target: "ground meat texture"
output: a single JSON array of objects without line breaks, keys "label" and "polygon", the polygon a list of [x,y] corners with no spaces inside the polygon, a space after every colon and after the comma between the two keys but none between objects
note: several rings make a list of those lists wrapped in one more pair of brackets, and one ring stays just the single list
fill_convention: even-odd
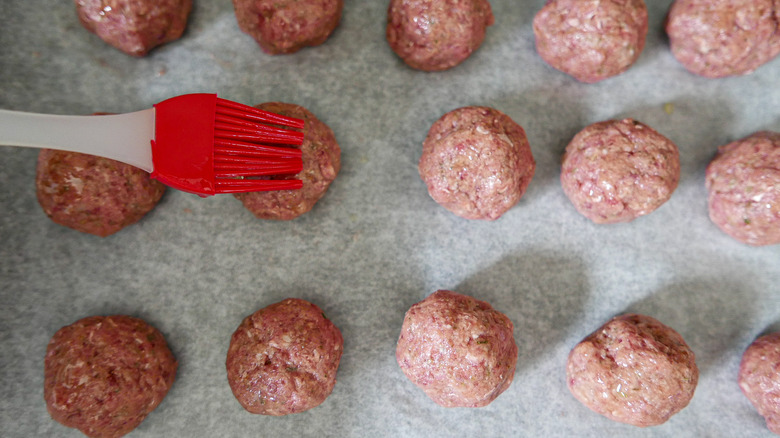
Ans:
[{"label": "ground meat texture", "polygon": [[396,359],[403,373],[429,397],[438,404],[445,407],[481,407],[489,404],[510,386],[514,376],[518,353],[518,349],[513,336],[513,323],[503,314],[493,309],[488,303],[452,291],[440,290],[413,306],[406,313],[397,345]]},{"label": "ground meat texture", "polygon": [[259,310],[245,319],[233,334],[228,351],[226,364],[228,380],[233,393],[241,405],[250,413],[278,416],[303,412],[319,405],[330,395],[336,382],[336,375],[343,349],[343,339],[340,331],[325,315],[319,307],[302,299],[288,299]]},{"label": "ground meat texture", "polygon": [[765,418],[767,426],[773,433],[780,435],[780,332],[761,336],[753,342],[743,354],[738,377],[738,382],[741,390],[761,415]]},{"label": "ground meat texture", "polygon": [[308,46],[316,46],[324,43],[340,22],[343,6],[343,0],[233,0],[234,9],[240,29],[254,38],[265,53],[272,54],[281,54],[292,53]]},{"label": "ground meat texture", "polygon": [[662,424],[673,415],[686,407],[693,396],[698,380],[698,369],[695,363],[695,355],[677,332],[656,320],[645,315],[627,314],[613,319],[587,337],[570,352],[566,369],[568,386],[574,397],[590,409],[615,421],[644,427]]},{"label": "ground meat texture", "polygon": [[177,367],[177,362],[169,349],[163,336],[159,331],[142,320],[129,316],[118,315],[106,317],[95,316],[82,319],[57,331],[48,344],[45,360],[44,397],[51,417],[66,426],[78,429],[89,437],[111,438],[123,436],[134,429],[159,405],[173,384]]},{"label": "ground meat texture", "polygon": [[755,246],[780,244],[780,133],[763,131],[720,147],[717,155],[707,167],[705,181],[708,192],[709,214],[712,221],[726,233],[741,242]]},{"label": "ground meat texture", "polygon": [[427,71],[438,71],[448,69],[461,63],[480,47],[485,37],[486,28],[494,23],[494,17],[488,0],[391,0],[388,10],[386,37],[391,49],[412,68]]},{"label": "ground meat texture", "polygon": [[706,77],[715,78],[747,74],[769,61],[780,53],[780,0],[676,0],[671,6],[667,16],[666,29],[669,39],[672,53],[683,66],[693,73]]},{"label": "ground meat texture", "polygon": [[608,223],[627,222],[653,211],[668,200],[678,185],[680,174],[679,154],[677,146],[669,140],[646,125],[631,119],[599,122],[586,127],[573,138],[566,148],[562,164],[561,182],[564,192],[579,212],[596,223]]},{"label": "ground meat texture", "polygon": [[619,74],[627,70],[639,57],[644,47],[648,26],[648,14],[644,0],[551,0],[534,16],[533,27],[537,51],[543,60],[553,67],[572,76],[581,82],[594,83]]},{"label": "ground meat texture", "polygon": [[80,153],[42,149],[39,154],[37,166],[36,187],[38,200],[45,213],[56,223],[87,233],[103,237],[113,234],[125,227],[137,222],[156,206],[166,189],[164,185],[150,178],[148,173],[133,166],[109,159]]},{"label": "ground meat texture", "polygon": [[502,112],[488,107],[463,107],[447,113],[432,125],[424,142],[418,167],[420,175],[433,199],[448,210],[461,217],[471,219],[495,220],[516,204],[523,195],[535,172],[535,162],[523,128]]},{"label": "ground meat texture", "polygon": [[83,26],[112,46],[130,55],[142,57],[154,47],[178,39],[184,31],[192,5],[192,0],[75,0],[78,16]]},{"label": "ground meat texture", "polygon": [[299,179],[303,181],[303,188],[298,190],[283,190],[279,191],[239,193],[234,195],[249,210],[259,219],[290,220],[310,211],[319,199],[323,197],[340,170],[340,161],[341,151],[332,130],[308,110],[300,106],[287,103],[273,102],[259,105],[255,107],[271,112],[301,119],[305,122],[303,143],[301,147],[303,154],[303,170],[297,174],[274,177],[274,179]]}]

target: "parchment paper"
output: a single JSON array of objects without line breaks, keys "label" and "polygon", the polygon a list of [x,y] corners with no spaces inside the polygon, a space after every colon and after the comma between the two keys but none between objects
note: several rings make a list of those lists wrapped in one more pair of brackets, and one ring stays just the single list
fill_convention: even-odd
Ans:
[{"label": "parchment paper", "polygon": [[[133,437],[230,437],[261,436],[398,437],[525,436],[749,437],[772,436],[735,383],[741,353],[761,333],[780,329],[780,246],[752,248],[732,240],[708,220],[703,171],[718,146],[760,130],[780,131],[780,58],[743,77],[713,80],[690,75],[672,56],[661,27],[671,0],[649,0],[650,30],[642,57],[627,73],[589,86],[548,67],[535,53],[531,21],[545,0],[490,0],[497,19],[481,48],[463,64],[443,73],[412,71],[391,52],[384,37],[387,1],[346,0],[341,26],[324,45],[287,56],[267,56],[237,26],[231,2],[197,0],[185,36],[138,60],[113,49],[79,25],[72,2],[57,0],[3,0],[0,33],[0,108],[64,114],[135,111],[184,92],[211,92],[247,104],[276,100],[303,104],[333,129],[342,148],[343,171],[311,213],[290,222],[259,221],[230,195],[202,198],[171,190],[143,221],[105,239],[83,234],[50,222],[37,203],[34,185],[37,150],[0,147],[0,436],[82,436],[50,419],[42,396],[44,355],[48,339],[61,327],[89,315],[122,313],[141,317],[162,330],[180,364],[175,385],[160,406],[132,433]],[[580,405],[566,389],[564,365],[570,348],[611,317],[629,311],[652,315],[680,332],[695,352],[702,376],[691,404],[662,426],[643,429],[611,422]],[[486,300],[513,320],[520,358],[513,385],[490,406],[478,409],[447,409],[437,406],[403,376],[393,356],[405,310],[437,289],[450,289]],[[309,412],[277,418],[249,414],[240,407],[227,384],[224,362],[230,336],[244,316],[287,297],[301,297],[320,305],[345,336],[345,350],[332,396]],[[526,129],[538,168],[522,202],[495,222],[468,221],[454,216],[431,200],[415,168],[428,127],[445,112],[464,105],[487,105],[503,111]],[[681,150],[682,179],[671,200],[653,213],[628,224],[598,226],[577,214],[559,184],[561,153],[572,136],[590,122],[633,116],[673,140]]]}]

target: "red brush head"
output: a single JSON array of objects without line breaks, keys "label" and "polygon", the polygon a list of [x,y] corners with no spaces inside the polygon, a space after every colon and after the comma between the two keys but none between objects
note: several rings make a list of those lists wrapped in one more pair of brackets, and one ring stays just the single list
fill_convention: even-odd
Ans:
[{"label": "red brush head", "polygon": [[152,177],[174,188],[204,196],[220,193],[297,189],[302,187],[301,180],[272,180],[251,178],[298,173],[302,168],[301,150],[297,148],[271,145],[301,145],[304,133],[267,125],[269,123],[302,129],[304,121],[259,110],[252,107],[221,99],[213,94],[189,94],[168,99],[155,105],[155,138],[152,142],[152,156],[154,167]]}]

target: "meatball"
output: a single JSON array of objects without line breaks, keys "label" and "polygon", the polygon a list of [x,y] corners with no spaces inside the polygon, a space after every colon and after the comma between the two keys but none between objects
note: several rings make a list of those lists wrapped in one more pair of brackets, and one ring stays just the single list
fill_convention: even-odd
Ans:
[{"label": "meatball", "polygon": [[310,211],[319,199],[323,197],[340,170],[340,161],[341,151],[332,130],[308,110],[300,106],[288,103],[272,102],[256,105],[257,108],[279,114],[302,119],[305,123],[302,148],[303,170],[297,174],[275,177],[275,179],[299,179],[303,181],[303,188],[296,190],[283,190],[279,191],[239,193],[234,195],[249,210],[259,219],[290,220]]},{"label": "meatball", "polygon": [[226,366],[229,385],[240,404],[250,413],[278,416],[303,412],[319,405],[330,395],[336,382],[336,375],[343,349],[343,339],[340,331],[324,314],[318,306],[301,299],[287,299],[262,309],[244,319],[232,336],[227,355]]},{"label": "meatball", "polygon": [[232,0],[238,24],[241,30],[254,38],[263,51],[269,54],[284,54],[296,52],[304,47],[322,45],[338,25],[340,21],[343,7],[343,0]]},{"label": "meatball", "polygon": [[708,192],[709,214],[711,220],[723,231],[738,241],[755,246],[780,244],[780,133],[763,131],[720,147],[717,155],[707,167],[705,181]]},{"label": "meatball", "polygon": [[644,0],[551,0],[534,16],[533,27],[537,51],[543,60],[551,66],[572,76],[579,81],[587,83],[594,83],[622,73],[635,63],[643,50],[648,29],[648,13]]},{"label": "meatball", "polygon": [[44,396],[48,410],[53,419],[68,427],[77,428],[87,436],[107,438],[123,436],[137,427],[161,402],[173,384],[177,367],[177,362],[168,347],[163,335],[156,329],[140,319],[123,315],[87,317],[57,331],[48,344],[45,360]]},{"label": "meatball", "polygon": [[396,358],[401,369],[408,379],[423,390],[426,395],[439,405],[446,407],[481,407],[489,404],[510,386],[514,376],[518,354],[518,349],[513,336],[513,323],[503,314],[493,309],[488,303],[449,290],[440,290],[413,306],[406,313],[397,345]]},{"label": "meatball", "polygon": [[75,0],[77,12],[81,23],[88,30],[94,33],[110,45],[130,55],[140,57],[146,55],[148,51],[157,46],[180,38],[186,27],[187,19],[192,7],[192,0]]},{"label": "meatball", "polygon": [[753,342],[743,354],[738,377],[738,382],[742,391],[761,416],[765,417],[768,428],[774,433],[780,435],[780,332],[760,337]]},{"label": "meatball", "polygon": [[693,396],[698,380],[698,372],[694,354],[678,333],[669,327],[648,316],[629,314],[614,318],[584,339],[570,352],[567,365],[567,384],[574,397],[590,409],[614,421],[644,427],[662,424],[672,416],[687,406]]},{"label": "meatball", "polygon": [[676,0],[669,9],[666,26],[672,53],[683,66],[691,72],[705,77],[716,78],[748,74],[769,61],[780,53],[780,5],[777,0]]},{"label": "meatball", "polygon": [[36,181],[37,198],[44,211],[54,222],[79,231],[103,237],[113,234],[125,227],[137,222],[157,205],[166,189],[163,184],[150,178],[149,173],[130,165],[109,159],[80,153],[42,149],[38,157]]},{"label": "meatball", "polygon": [[586,127],[573,138],[566,148],[562,164],[561,182],[564,192],[579,212],[597,224],[627,222],[653,211],[668,200],[678,185],[680,174],[679,154],[677,146],[668,139],[642,123],[631,119],[599,122]]},{"label": "meatball", "polygon": [[523,195],[535,172],[535,162],[523,128],[502,112],[491,108],[474,106],[456,109],[446,114],[433,124],[423,144],[422,155],[419,161],[418,170],[432,198],[446,209],[463,218],[491,220],[497,219],[517,203]]},{"label": "meatball", "polygon": [[486,28],[494,23],[494,17],[488,0],[391,0],[388,10],[386,37],[391,49],[410,67],[425,71],[438,71],[451,68],[461,63],[480,47],[485,37]]}]

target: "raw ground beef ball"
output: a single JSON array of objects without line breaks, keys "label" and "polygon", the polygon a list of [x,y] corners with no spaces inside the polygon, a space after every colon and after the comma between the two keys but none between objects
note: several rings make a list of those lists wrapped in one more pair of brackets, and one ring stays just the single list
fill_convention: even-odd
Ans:
[{"label": "raw ground beef ball", "polygon": [[495,220],[516,204],[523,195],[535,172],[535,162],[523,128],[502,112],[491,108],[474,106],[456,109],[446,114],[433,124],[423,144],[422,155],[419,161],[418,170],[432,198],[446,209],[463,218],[474,219]]},{"label": "raw ground beef ball", "polygon": [[77,12],[82,25],[88,30],[96,34],[108,44],[130,55],[143,57],[151,49],[164,43],[178,39],[184,32],[192,5],[192,0],[75,0]]},{"label": "raw ground beef ball", "polygon": [[134,429],[159,405],[173,384],[177,367],[177,363],[160,332],[142,320],[130,316],[116,315],[107,317],[95,316],[82,319],[57,331],[48,344],[45,360],[44,395],[48,410],[53,419],[68,427],[77,428],[87,436],[106,438],[123,436]]},{"label": "raw ground beef ball", "polygon": [[494,17],[488,0],[391,0],[388,10],[386,37],[391,49],[412,68],[427,71],[436,71],[448,69],[461,63],[480,47],[485,37],[486,28],[494,23]]},{"label": "raw ground beef ball", "polygon": [[137,222],[156,206],[166,189],[163,184],[150,178],[148,173],[138,168],[113,160],[80,153],[42,149],[38,157],[36,181],[37,198],[45,213],[56,223],[84,232],[104,237],[114,233],[129,225]]},{"label": "raw ground beef ball", "polygon": [[406,313],[397,345],[396,358],[403,373],[429,397],[438,404],[445,407],[481,407],[489,404],[510,386],[514,376],[518,353],[518,349],[513,336],[513,323],[503,314],[493,309],[488,303],[452,291],[440,290],[413,306]]},{"label": "raw ground beef ball", "polygon": [[581,82],[592,83],[617,75],[627,70],[639,57],[644,47],[648,28],[648,14],[644,0],[550,0],[535,16],[533,26],[537,51],[543,60],[553,67],[572,76]]},{"label": "raw ground beef ball", "polygon": [[780,133],[763,131],[720,147],[717,155],[707,167],[705,181],[709,196],[709,215],[712,221],[726,233],[741,242],[754,246],[780,244]]},{"label": "raw ground beef ball", "polygon": [[244,408],[251,413],[278,416],[303,412],[319,405],[330,395],[336,382],[336,375],[343,349],[343,339],[340,331],[324,314],[318,306],[301,299],[287,299],[262,309],[244,319],[232,336],[227,356],[226,364],[228,381],[235,397]]},{"label": "raw ground beef ball", "polygon": [[676,0],[669,9],[666,26],[672,53],[683,66],[693,73],[703,76],[713,78],[747,74],[769,61],[780,53],[780,2],[775,0]]},{"label": "raw ground beef ball", "polygon": [[579,212],[596,223],[608,223],[627,222],[653,211],[668,200],[678,185],[680,174],[679,154],[677,146],[668,139],[642,123],[630,119],[599,122],[586,127],[573,138],[566,148],[562,165],[561,181],[564,192]]},{"label": "raw ground beef ball", "polygon": [[265,53],[272,54],[281,54],[292,53],[308,46],[316,46],[324,43],[340,22],[343,6],[343,0],[233,0],[233,4],[240,29],[254,38]]},{"label": "raw ground beef ball", "polygon": [[332,130],[309,111],[301,106],[287,103],[273,102],[256,105],[257,108],[279,114],[301,119],[305,122],[303,143],[301,147],[303,154],[303,170],[297,174],[276,177],[273,179],[299,179],[303,181],[303,188],[296,190],[283,190],[279,191],[239,193],[234,195],[249,210],[259,219],[290,220],[310,211],[318,200],[322,198],[339,172],[341,151]]},{"label": "raw ground beef ball", "polygon": [[590,409],[612,420],[642,427],[662,424],[689,404],[699,379],[694,354],[678,333],[669,327],[650,317],[636,314],[628,314],[613,319],[587,337],[570,352],[567,365],[567,384],[574,397]]},{"label": "raw ground beef ball", "polygon": [[759,337],[751,344],[743,355],[739,371],[738,382],[741,389],[745,395],[757,410],[759,414],[765,418],[767,426],[773,433],[780,435],[780,332]]}]

